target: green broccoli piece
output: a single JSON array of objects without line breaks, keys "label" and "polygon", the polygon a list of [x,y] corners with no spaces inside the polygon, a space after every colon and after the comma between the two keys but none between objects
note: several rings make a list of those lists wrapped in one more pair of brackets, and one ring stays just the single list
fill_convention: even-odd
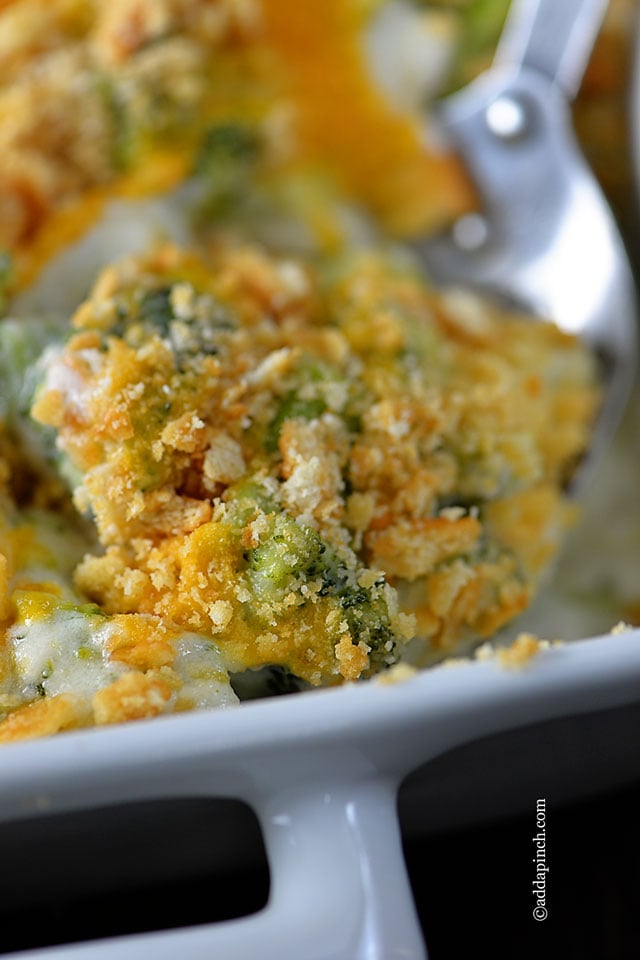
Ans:
[{"label": "green broccoli piece", "polygon": [[192,314],[178,315],[173,302],[174,290],[182,284],[178,280],[172,284],[164,284],[155,289],[135,291],[119,303],[114,321],[104,333],[103,343],[106,348],[109,338],[116,337],[122,339],[134,348],[138,348],[153,336],[158,336],[170,347],[175,358],[176,369],[183,373],[190,363],[201,357],[218,353],[220,334],[234,328],[235,324],[230,311],[208,294],[200,295],[197,290],[192,291],[194,308]]},{"label": "green broccoli piece", "polygon": [[0,418],[4,421],[3,425],[12,442],[21,452],[23,460],[31,466],[37,474],[51,475],[54,468],[63,474],[71,468],[67,458],[57,449],[54,429],[35,422],[29,415],[36,392],[45,377],[47,354],[63,344],[65,333],[61,321],[49,319],[23,319],[6,319],[0,322]]},{"label": "green broccoli piece", "polygon": [[45,350],[62,344],[64,339],[64,327],[60,321],[49,319],[6,319],[0,322],[0,413],[12,422],[28,415],[37,388],[44,376],[42,358]]},{"label": "green broccoli piece", "polygon": [[348,625],[352,640],[356,644],[363,641],[370,647],[372,661],[385,664],[390,661],[397,639],[391,625],[386,593],[387,587],[382,576],[369,587],[363,587],[358,582],[359,571],[343,560],[332,546],[324,541],[315,530],[304,526],[285,514],[275,514],[268,518],[269,528],[257,547],[247,552],[245,556],[249,566],[249,579],[256,595],[260,600],[277,601],[290,591],[298,592],[303,584],[320,581],[316,596],[334,598]]},{"label": "green broccoli piece", "polygon": [[273,453],[277,451],[281,429],[286,421],[294,419],[312,420],[321,416],[327,408],[324,400],[319,397],[303,399],[294,390],[285,396],[281,402],[275,415],[268,425],[265,437],[265,447],[268,453]]},{"label": "green broccoli piece", "polygon": [[205,194],[201,207],[201,214],[204,219],[219,220],[237,214],[246,204],[249,193],[248,186],[253,175],[260,155],[260,142],[256,131],[241,122],[226,122],[213,127],[205,134],[195,161],[193,171],[196,178],[204,187]]},{"label": "green broccoli piece", "polygon": [[322,578],[319,595],[325,595],[345,583],[348,575],[346,568],[340,562],[332,549],[311,528],[303,526],[284,513],[268,516],[269,529],[257,547],[247,552],[246,558],[249,562],[251,583],[260,599],[280,599],[297,582],[302,583]]},{"label": "green broccoli piece", "polygon": [[0,249],[0,315],[4,310],[6,305],[8,292],[14,280],[13,263],[11,255],[8,251]]}]

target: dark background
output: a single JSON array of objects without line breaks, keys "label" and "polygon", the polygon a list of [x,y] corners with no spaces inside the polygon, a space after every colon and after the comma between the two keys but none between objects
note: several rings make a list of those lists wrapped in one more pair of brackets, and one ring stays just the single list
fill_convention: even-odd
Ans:
[{"label": "dark background", "polygon": [[640,956],[640,781],[595,799],[555,807],[547,797],[546,838],[548,842],[547,920],[540,922],[533,920],[531,837],[535,832],[535,802],[531,814],[473,828],[444,833],[408,844],[405,852],[431,960],[454,960],[467,956],[530,960],[556,956],[569,960],[638,960]]}]

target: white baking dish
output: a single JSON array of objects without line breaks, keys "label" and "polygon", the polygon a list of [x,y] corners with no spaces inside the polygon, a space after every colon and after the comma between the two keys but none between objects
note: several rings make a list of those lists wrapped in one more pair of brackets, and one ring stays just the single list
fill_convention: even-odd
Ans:
[{"label": "white baking dish", "polygon": [[[546,648],[522,670],[507,670],[495,659],[438,667],[392,685],[375,682],[246,704],[236,709],[164,717],[125,726],[66,733],[55,738],[5,746],[0,751],[0,822],[24,821],[140,800],[210,797],[240,797],[256,811],[263,831],[271,875],[270,900],[261,912],[239,920],[3,955],[24,960],[157,960],[418,960],[426,955],[403,861],[397,809],[397,792],[408,774],[449,756],[458,802],[453,810],[445,794],[434,800],[416,777],[405,803],[410,829],[423,831],[449,824],[512,811],[531,797],[510,780],[523,770],[545,769],[544,783],[557,782],[562,798],[640,776],[640,751],[614,750],[608,767],[601,762],[607,750],[606,734],[598,741],[599,753],[590,755],[594,739],[582,739],[581,778],[560,768],[564,756],[556,749],[561,718],[602,717],[602,729],[622,740],[627,715],[601,712],[640,703],[640,629]],[[488,736],[509,733],[512,748],[527,751],[509,775],[499,762],[501,747],[487,752]],[[564,634],[555,608],[541,617]],[[471,792],[482,778],[486,789],[479,804]],[[563,611],[575,625],[574,609]],[[70,276],[78,275],[72,257]]]},{"label": "white baking dish", "polygon": [[0,753],[0,819],[8,820],[145,799],[211,797],[241,797],[256,811],[263,830],[271,874],[270,900],[262,912],[238,920],[6,955],[57,960],[148,957],[191,960],[215,957],[270,960],[364,960],[425,957],[424,947],[403,862],[396,808],[397,787],[408,772],[454,747],[499,731],[512,730],[538,721],[578,715],[640,701],[640,630],[545,648],[525,669],[507,670],[495,659],[438,667],[392,685],[372,683],[247,704],[236,709],[166,717],[115,728],[68,733],[51,739],[7,746]]}]

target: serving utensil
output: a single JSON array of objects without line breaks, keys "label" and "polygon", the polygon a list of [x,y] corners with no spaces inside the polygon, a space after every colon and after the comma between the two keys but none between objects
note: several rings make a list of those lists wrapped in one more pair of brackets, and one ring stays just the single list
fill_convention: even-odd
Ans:
[{"label": "serving utensil", "polygon": [[462,217],[446,235],[415,244],[436,282],[476,288],[556,323],[563,330],[581,337],[599,357],[603,384],[603,402],[588,456],[578,475],[599,458],[624,409],[635,372],[638,320],[633,278],[624,244],[606,201],[574,138],[568,102],[577,92],[608,0],[513,0],[492,68],[468,87],[442,104],[440,119],[476,184],[482,210]]},{"label": "serving utensil", "polygon": [[[169,716],[112,729],[77,731],[49,740],[5,746],[0,753],[0,821],[148,799],[222,796],[242,798],[256,810],[263,830],[271,874],[270,900],[263,911],[239,920],[14,954],[15,960],[158,960],[223,958],[230,960],[418,960],[426,955],[404,867],[396,809],[397,786],[410,771],[450,749],[495,732],[632,703],[640,698],[640,630],[544,649],[524,671],[506,671],[496,659],[439,667],[391,684],[378,682],[243,705],[240,709]],[[633,293],[630,274],[617,232],[592,179],[568,134],[565,93],[573,93],[604,5],[600,0],[515,3],[494,70],[445,108],[447,123],[483,192],[484,212],[456,225],[453,237],[422,248],[443,279],[471,282],[498,291],[587,338],[609,363],[602,436],[618,415],[632,375]],[[523,890],[523,910],[531,896]]]}]

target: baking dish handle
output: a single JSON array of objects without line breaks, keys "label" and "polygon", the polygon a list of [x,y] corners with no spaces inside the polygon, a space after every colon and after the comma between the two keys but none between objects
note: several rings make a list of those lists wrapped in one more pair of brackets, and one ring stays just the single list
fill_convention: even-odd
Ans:
[{"label": "baking dish handle", "polygon": [[271,874],[270,899],[262,913],[243,919],[201,928],[202,949],[179,953],[163,940],[162,960],[182,958],[238,960],[425,960],[426,954],[403,858],[397,811],[397,784],[375,776],[348,781],[341,777],[316,777],[305,783],[267,790],[251,799],[262,825]]},{"label": "baking dish handle", "polygon": [[280,945],[261,956],[306,960],[423,960],[426,955],[403,857],[397,813],[397,784],[380,779],[367,779],[359,782],[321,783],[286,792],[267,801],[260,812],[272,873],[271,897],[264,920]]},{"label": "baking dish handle", "polygon": [[[71,734],[47,745],[46,756],[37,745],[8,747],[2,771],[5,818],[41,811],[44,797],[51,812],[152,797],[235,797],[250,803],[261,821],[271,872],[270,898],[264,910],[241,919],[6,955],[7,960],[155,960],[424,960],[425,950],[403,860],[396,806],[397,784],[411,770],[454,747],[480,737],[542,721],[602,711],[639,701],[640,630],[543,649],[528,670],[507,671],[495,658],[432,671],[395,685],[320,693],[285,704],[262,705],[218,717],[194,715],[119,731]],[[324,697],[324,713],[315,698]]]},{"label": "baking dish handle", "polygon": [[173,930],[165,930],[29,951],[14,956],[32,960],[148,960],[307,960],[426,960],[425,948],[404,863],[397,812],[397,784],[374,775],[345,782],[343,778],[318,776],[303,786],[275,787],[274,778],[249,799],[261,819],[271,872],[270,897],[265,909],[248,917]]}]

